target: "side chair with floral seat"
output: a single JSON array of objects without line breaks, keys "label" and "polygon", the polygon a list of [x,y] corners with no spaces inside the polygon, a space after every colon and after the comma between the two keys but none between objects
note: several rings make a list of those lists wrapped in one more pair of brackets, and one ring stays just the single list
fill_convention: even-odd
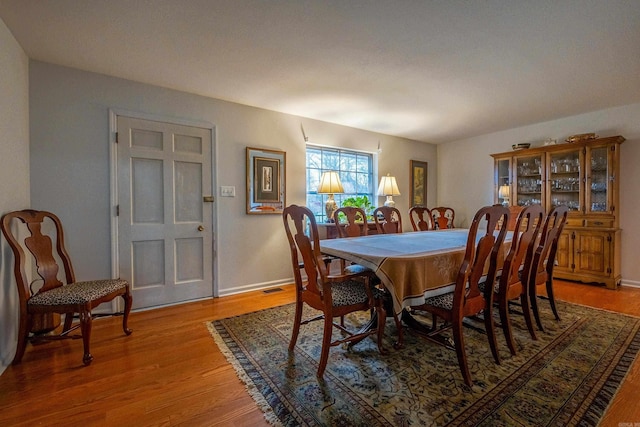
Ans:
[{"label": "side chair with floral seat", "polygon": [[[445,330],[451,329],[458,362],[465,384],[472,387],[472,377],[468,366],[464,342],[463,321],[464,317],[472,317],[482,314],[489,343],[495,362],[500,363],[497,351],[497,345],[492,314],[493,287],[489,285],[483,293],[478,286],[483,279],[492,284],[495,280],[498,261],[506,235],[509,212],[507,208],[500,205],[485,206],[476,212],[470,227],[463,260],[458,270],[453,292],[426,298],[423,304],[411,307],[411,309],[431,313],[433,317],[432,328],[424,336],[439,344],[448,346],[448,340],[443,340],[440,334]],[[444,327],[437,327],[437,318],[445,320]]]},{"label": "side chair with floral seat", "polygon": [[[90,341],[92,329],[92,309],[121,296],[124,301],[122,327],[126,336],[133,332],[128,327],[128,320],[132,304],[132,298],[128,281],[118,278],[81,281],[77,281],[71,259],[66,249],[63,227],[59,218],[51,212],[27,209],[4,214],[0,223],[0,227],[12,250],[14,257],[14,276],[18,287],[19,309],[17,349],[12,364],[20,364],[28,342],[36,343],[41,341],[82,338],[84,352],[82,361],[84,365],[90,365],[93,359],[90,349]],[[39,277],[33,280],[25,266],[35,265],[35,274]],[[56,332],[62,315],[64,315],[64,324],[61,332]],[[73,320],[76,313],[80,321],[74,325]],[[81,335],[71,334],[79,327]]]},{"label": "side chair with floral seat", "polygon": [[[377,335],[377,345],[381,354],[387,353],[383,346],[383,337],[386,315],[383,305],[384,292],[371,284],[372,271],[368,270],[350,274],[331,275],[321,253],[316,221],[312,212],[306,207],[291,204],[283,210],[283,222],[290,248],[292,265],[296,288],[296,307],[292,335],[289,346],[289,352],[294,350],[299,334],[301,326],[320,319],[324,322],[321,352],[317,373],[317,377],[322,377],[327,365],[330,347],[337,346],[346,343],[354,345],[371,335]],[[376,317],[375,326],[368,325],[358,330],[352,330],[334,322],[334,318],[338,318],[357,311],[365,311],[374,312]],[[310,318],[302,320],[303,308],[305,304],[321,313]],[[302,258],[302,264],[308,280],[303,281],[300,268],[299,253]],[[333,340],[333,328],[340,330],[343,336]]]}]

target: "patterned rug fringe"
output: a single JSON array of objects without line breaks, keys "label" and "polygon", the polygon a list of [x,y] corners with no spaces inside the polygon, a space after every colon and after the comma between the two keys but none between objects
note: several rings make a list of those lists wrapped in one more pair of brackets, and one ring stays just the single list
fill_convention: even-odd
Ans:
[{"label": "patterned rug fringe", "polygon": [[236,358],[225,343],[221,336],[217,332],[214,328],[212,322],[205,322],[205,325],[222,353],[233,367],[239,378],[244,384],[247,391],[257,404],[257,405],[263,412],[266,420],[272,425],[278,427],[283,427],[283,426],[271,407],[241,366]]}]

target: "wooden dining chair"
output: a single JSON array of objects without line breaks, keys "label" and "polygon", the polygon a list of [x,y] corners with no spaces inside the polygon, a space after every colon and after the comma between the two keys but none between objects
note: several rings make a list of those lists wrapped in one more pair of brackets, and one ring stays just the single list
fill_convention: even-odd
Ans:
[{"label": "wooden dining chair", "polygon": [[553,313],[557,321],[561,320],[556,307],[553,289],[553,272],[556,256],[559,238],[567,219],[569,209],[565,206],[557,206],[550,211],[545,220],[539,241],[539,244],[536,249],[532,263],[532,271],[529,280],[529,294],[531,306],[538,328],[542,331],[544,331],[540,318],[537,302],[538,300],[538,287],[546,286],[546,293]]},{"label": "wooden dining chair", "polygon": [[[363,209],[355,207],[340,207],[334,214],[335,222],[338,232],[339,238],[368,236],[368,224],[365,211]],[[400,337],[394,347],[401,347],[403,331],[399,318],[393,310],[393,305],[392,296],[388,290],[382,286],[380,288],[384,293],[384,307],[388,317],[392,317],[395,323]],[[344,259],[340,259],[341,271],[348,273],[357,273],[363,270],[367,270],[371,271],[371,283],[377,285],[381,284],[380,280],[373,271],[357,263],[352,263],[347,266]],[[341,325],[344,325],[344,321],[341,317]],[[343,215],[346,221],[342,221]]]},{"label": "wooden dining chair", "polygon": [[414,231],[424,231],[433,230],[434,228],[430,210],[424,206],[420,206],[416,205],[409,209],[409,215],[412,226]]},{"label": "wooden dining chair", "polygon": [[[337,209],[334,213],[335,223],[339,237],[356,237],[366,235],[368,235],[368,224],[366,214],[363,209],[356,207],[352,207],[342,207]],[[345,221],[342,220],[344,217]]]},{"label": "wooden dining chair", "polygon": [[[528,286],[535,250],[537,246],[545,212],[540,205],[531,205],[520,211],[512,231],[519,231],[513,233],[511,245],[494,288],[493,302],[498,305],[501,325],[508,346],[512,355],[516,355],[516,350],[510,318],[509,303],[514,300],[519,299],[527,327],[532,338],[537,339],[534,330],[530,307]],[[484,292],[484,286],[486,282],[482,282],[480,288]],[[508,223],[507,229],[511,228]]]},{"label": "wooden dining chair", "polygon": [[454,224],[455,212],[452,208],[448,207],[435,207],[430,210],[434,225],[434,229],[450,229],[454,228]]},{"label": "wooden dining chair", "polygon": [[[464,257],[457,274],[454,291],[425,299],[424,303],[411,309],[429,312],[433,317],[432,329],[425,336],[442,345],[448,344],[440,335],[445,329],[451,328],[458,361],[464,381],[468,386],[472,386],[472,379],[468,366],[464,342],[463,327],[463,319],[482,313],[490,347],[496,363],[500,363],[498,353],[492,313],[493,286],[486,287],[485,292],[480,292],[479,283],[486,278],[487,283],[494,283],[495,279],[499,255],[506,235],[509,212],[507,208],[500,205],[482,207],[475,215],[469,230]],[[436,326],[438,317],[446,322],[441,327]],[[496,226],[501,223],[502,225],[496,232]]]},{"label": "wooden dining chair", "polygon": [[[92,309],[119,296],[124,299],[123,331],[128,336],[132,331],[126,326],[132,305],[129,283],[121,279],[109,279],[77,282],[71,260],[65,247],[63,227],[58,217],[49,211],[23,210],[7,213],[2,218],[0,227],[12,250],[14,257],[14,273],[17,284],[20,309],[17,350],[12,364],[20,364],[28,341],[35,342],[68,338],[82,338],[84,350],[83,359],[84,365],[89,365],[93,359],[90,350],[90,340],[92,324]],[[37,267],[36,272],[40,279],[30,281],[26,266],[32,263]],[[59,324],[55,319],[60,319],[61,314],[65,314],[62,332],[58,334],[53,333]],[[79,325],[72,326],[75,313],[79,315]],[[62,280],[57,276],[61,266],[65,272]],[[79,327],[81,335],[70,334]]]},{"label": "wooden dining chair", "polygon": [[[368,235],[368,224],[365,211],[362,208],[348,206],[339,208],[334,212],[335,224],[339,238],[356,237]],[[358,273],[368,268],[352,263],[347,267],[344,259],[340,259],[341,272]],[[372,282],[376,282],[377,277],[372,272]],[[341,323],[344,327],[344,319],[342,316]]]},{"label": "wooden dining chair", "polygon": [[[356,237],[368,235],[368,224],[365,211],[361,208],[348,206],[339,208],[334,212],[335,223],[337,232],[339,238]],[[347,267],[345,265],[345,260],[341,258],[340,262],[342,271],[357,272],[361,269],[366,269],[366,268],[353,263]],[[342,221],[344,217],[346,221]]]},{"label": "wooden dining chair", "polygon": [[[347,343],[354,345],[370,335],[377,335],[377,345],[381,354],[387,353],[383,346],[383,337],[386,315],[382,301],[384,293],[370,283],[372,273],[370,270],[352,274],[331,275],[320,251],[320,245],[315,217],[309,209],[302,206],[292,205],[283,209],[283,222],[290,248],[292,264],[296,288],[296,308],[292,334],[289,346],[289,352],[294,350],[301,326],[317,320],[323,320],[324,324],[320,359],[316,375],[322,378],[327,364],[330,347]],[[334,318],[339,318],[349,313],[366,310],[375,312],[376,318],[375,328],[368,324],[366,328],[354,331],[334,322]],[[304,320],[302,318],[304,304],[323,313]],[[306,282],[302,280],[299,258],[299,253],[302,258],[302,262],[307,278]],[[339,329],[344,336],[333,340],[333,328]]]},{"label": "wooden dining chair", "polygon": [[377,230],[379,234],[387,234],[402,233],[402,221],[400,212],[396,207],[382,206],[374,209],[373,215],[376,225]]}]

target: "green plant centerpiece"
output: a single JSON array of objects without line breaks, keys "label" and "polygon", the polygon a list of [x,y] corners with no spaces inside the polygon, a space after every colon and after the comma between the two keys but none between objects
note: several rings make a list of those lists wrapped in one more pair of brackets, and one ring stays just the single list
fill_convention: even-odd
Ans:
[{"label": "green plant centerpiece", "polygon": [[375,208],[372,204],[367,195],[360,196],[350,197],[342,200],[341,205],[343,207],[357,207],[363,209],[366,214],[368,220],[372,219],[372,213]]}]

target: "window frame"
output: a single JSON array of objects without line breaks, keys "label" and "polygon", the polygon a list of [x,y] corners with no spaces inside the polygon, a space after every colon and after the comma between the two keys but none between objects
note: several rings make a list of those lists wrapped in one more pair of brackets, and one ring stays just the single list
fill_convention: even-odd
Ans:
[{"label": "window frame", "polygon": [[[377,203],[376,189],[377,175],[377,158],[374,153],[340,147],[326,146],[311,144],[306,144],[305,151],[306,206],[314,213],[317,223],[326,222],[325,204],[328,198],[328,194],[317,194],[317,188],[322,172],[336,170],[339,175],[346,193],[334,194],[334,198],[339,208],[344,199],[366,195],[374,207]],[[319,152],[320,156],[319,164],[310,164],[310,151]],[[366,161],[367,166],[366,171],[361,170]]]}]

